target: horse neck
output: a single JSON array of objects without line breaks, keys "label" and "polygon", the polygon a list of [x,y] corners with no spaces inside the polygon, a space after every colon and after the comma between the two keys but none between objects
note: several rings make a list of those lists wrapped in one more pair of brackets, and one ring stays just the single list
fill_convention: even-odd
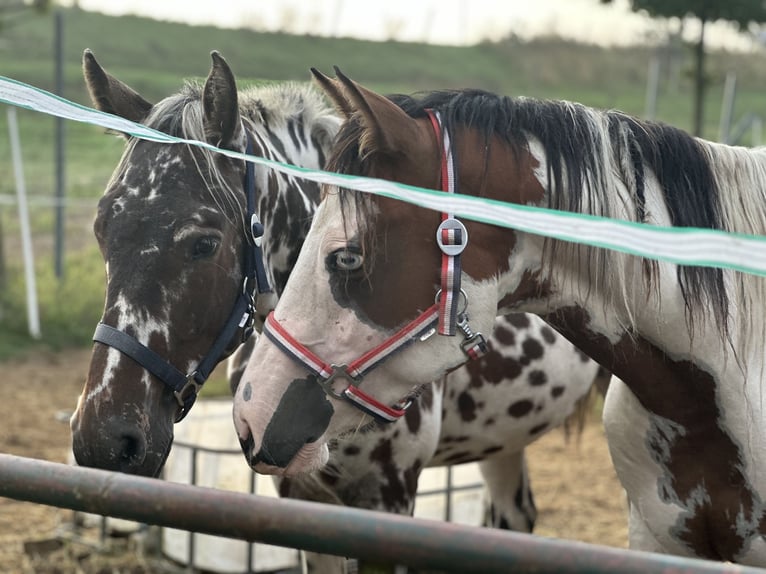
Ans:
[{"label": "horse neck", "polygon": [[[319,186],[313,182],[282,173],[266,167],[256,166],[257,213],[264,226],[263,253],[272,284],[277,294],[281,293],[302,245],[320,198]],[[323,169],[338,122],[336,118],[323,110],[300,108],[286,113],[282,110],[260,110],[256,113],[243,112],[244,117],[259,118],[259,121],[246,120],[245,125],[256,145],[259,155],[270,160],[311,169]]]},{"label": "horse neck", "polygon": [[[523,237],[519,250],[552,292],[552,298],[538,302],[538,308],[529,310],[553,313],[576,309],[587,315],[587,329],[576,330],[603,337],[606,347],[625,338],[636,339],[670,357],[686,357],[741,397],[744,381],[752,381],[745,393],[760,393],[760,378],[763,373],[762,351],[755,342],[763,340],[766,330],[761,306],[766,294],[766,281],[753,275],[709,269],[684,275],[687,289],[681,290],[678,266],[606,250]],[[736,232],[763,235],[766,231],[766,149],[749,150],[696,140],[699,147],[693,160],[706,162],[691,169],[708,169],[713,179],[705,180],[697,173],[690,176],[693,182],[710,181],[717,195],[711,202],[717,207],[719,219],[715,227]],[[684,219],[695,215],[673,213],[668,194],[687,193],[687,201],[693,200],[698,189],[686,190],[672,186],[672,180],[657,174],[651,165],[644,164],[644,219],[637,219],[635,180],[623,175],[614,179],[610,187],[583,194],[578,207],[580,212],[670,227],[680,219],[684,225],[712,227]],[[705,285],[697,296],[690,294],[688,286],[696,282]],[[761,404],[761,398],[754,395],[748,403]],[[621,174],[617,168],[604,173]],[[705,223],[703,216],[698,214],[697,221]],[[544,154],[537,149],[537,155],[545,160]],[[688,176],[682,171],[679,180]]]}]

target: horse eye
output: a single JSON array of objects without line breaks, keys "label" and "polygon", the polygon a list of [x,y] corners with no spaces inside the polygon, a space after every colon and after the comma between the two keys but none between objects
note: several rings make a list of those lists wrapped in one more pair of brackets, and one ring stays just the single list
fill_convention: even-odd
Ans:
[{"label": "horse eye", "polygon": [[192,251],[192,259],[199,259],[208,257],[214,254],[220,244],[220,242],[218,238],[211,236],[205,236],[198,239],[194,244]]},{"label": "horse eye", "polygon": [[363,257],[360,253],[347,249],[341,249],[331,253],[331,266],[340,271],[352,271],[360,269],[363,263]]}]

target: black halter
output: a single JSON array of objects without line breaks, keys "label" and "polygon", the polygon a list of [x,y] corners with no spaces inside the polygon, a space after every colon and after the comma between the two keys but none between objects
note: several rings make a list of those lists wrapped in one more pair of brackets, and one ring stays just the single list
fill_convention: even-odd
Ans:
[{"label": "black halter", "polygon": [[[231,346],[245,341],[253,333],[254,305],[255,293],[265,293],[271,291],[268,281],[261,246],[261,240],[264,229],[255,211],[256,199],[255,171],[253,162],[246,162],[246,171],[243,185],[247,201],[246,222],[249,221],[250,231],[247,235],[244,250],[243,273],[243,286],[227,321],[206,355],[192,372],[185,374],[132,336],[106,324],[99,323],[93,336],[94,341],[113,347],[132,359],[172,389],[181,409],[176,421],[181,421],[192,407],[203,384],[220,360],[223,353]],[[253,155],[252,137],[247,133],[247,155]],[[241,340],[235,340],[236,332],[242,328]]]}]

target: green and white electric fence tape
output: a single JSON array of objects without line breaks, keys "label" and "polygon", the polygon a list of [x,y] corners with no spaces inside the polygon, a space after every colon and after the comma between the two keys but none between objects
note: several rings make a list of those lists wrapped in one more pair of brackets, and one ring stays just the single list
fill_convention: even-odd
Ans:
[{"label": "green and white electric fence tape", "polygon": [[158,142],[181,143],[202,147],[297,177],[397,199],[429,209],[452,212],[461,217],[508,228],[614,250],[677,264],[727,268],[759,275],[766,275],[766,237],[729,233],[721,231],[696,228],[663,227],[507,203],[458,194],[448,195],[441,192],[376,179],[345,175],[303,168],[213,146],[205,142],[176,138],[119,117],[77,104],[40,89],[0,75],[0,101],[26,109],[127,133],[135,137]]}]

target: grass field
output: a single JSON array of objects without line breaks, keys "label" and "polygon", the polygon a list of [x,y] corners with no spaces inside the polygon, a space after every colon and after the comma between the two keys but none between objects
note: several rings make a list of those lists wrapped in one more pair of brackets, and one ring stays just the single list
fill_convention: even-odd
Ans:
[{"label": "grass field", "polygon": [[[466,47],[451,47],[403,43],[382,43],[188,26],[131,17],[117,18],[70,9],[64,12],[64,97],[89,106],[80,68],[83,49],[91,48],[104,67],[140,91],[147,99],[156,100],[177,90],[185,78],[204,78],[210,65],[209,51],[219,49],[233,68],[241,86],[257,82],[290,80],[308,81],[311,65],[331,74],[333,64],[358,81],[383,92],[408,92],[437,88],[477,87],[511,95],[568,99],[603,108],[616,108],[640,116],[644,113],[647,69],[654,54],[664,55],[651,47],[607,49],[549,38],[524,43],[515,39]],[[42,205],[32,208],[44,344],[55,347],[87,344],[103,305],[103,268],[89,228],[96,202],[122,150],[122,140],[92,126],[66,122],[66,197],[80,202],[67,208],[67,266],[63,281],[52,275],[51,252],[54,209]],[[0,264],[0,325],[0,359],[17,353],[31,345],[26,335],[18,224],[15,207],[0,205]],[[52,91],[53,87],[53,15],[31,18],[0,32],[0,74]],[[735,117],[751,111],[766,117],[766,55],[762,52],[750,54],[712,53],[707,71],[710,84],[704,134],[711,139],[717,138],[723,81],[728,71],[737,72],[738,92]],[[54,118],[22,110],[18,113],[28,194],[35,197],[52,197],[54,187]],[[677,89],[671,91],[664,71],[658,104],[658,119],[688,129],[691,119],[690,53],[685,53]],[[1,113],[0,126],[0,197],[15,194],[6,116]]]}]

